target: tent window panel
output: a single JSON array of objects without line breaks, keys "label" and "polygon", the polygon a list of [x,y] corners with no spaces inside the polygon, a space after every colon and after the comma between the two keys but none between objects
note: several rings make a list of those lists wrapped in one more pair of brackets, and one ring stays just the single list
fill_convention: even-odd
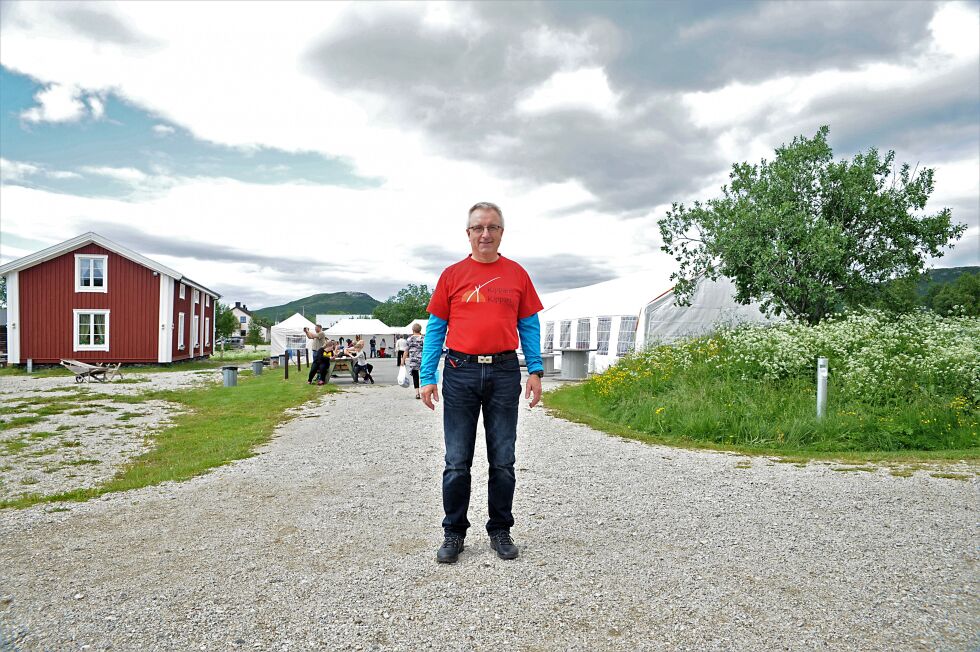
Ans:
[{"label": "tent window panel", "polygon": [[560,348],[570,348],[571,340],[571,320],[563,320],[560,325]]},{"label": "tent window panel", "polygon": [[543,350],[545,353],[549,353],[553,352],[554,346],[554,322],[546,322],[545,329],[545,336]]},{"label": "tent window panel", "polygon": [[638,322],[638,316],[621,316],[617,351],[617,355],[622,356],[627,354],[634,348],[636,327]]},{"label": "tent window panel", "polygon": [[577,330],[576,348],[583,349],[589,348],[591,333],[591,326],[590,319],[587,318],[583,319],[578,319]]},{"label": "tent window panel", "polygon": [[598,340],[597,345],[597,355],[608,355],[609,349],[609,343],[612,319],[611,317],[598,317],[597,336]]}]

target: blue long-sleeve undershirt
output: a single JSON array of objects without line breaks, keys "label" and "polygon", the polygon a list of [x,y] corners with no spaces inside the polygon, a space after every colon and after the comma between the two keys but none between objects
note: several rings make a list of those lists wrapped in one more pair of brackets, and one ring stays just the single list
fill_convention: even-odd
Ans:
[{"label": "blue long-sleeve undershirt", "polygon": [[[434,315],[430,315],[426,328],[420,368],[420,385],[438,384],[438,366],[442,353],[448,328],[448,322]],[[537,314],[518,320],[517,327],[523,353],[526,361],[528,372],[543,371],[543,365],[540,352],[540,323]]]}]

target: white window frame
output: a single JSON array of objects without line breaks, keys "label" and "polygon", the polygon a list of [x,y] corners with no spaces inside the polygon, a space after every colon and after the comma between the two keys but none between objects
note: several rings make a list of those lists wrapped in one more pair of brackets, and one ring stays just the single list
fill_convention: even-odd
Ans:
[{"label": "white window frame", "polygon": [[[108,277],[108,255],[92,254],[75,254],[75,292],[94,293],[107,293]],[[81,271],[82,261],[94,259],[101,259],[103,268],[103,283],[101,287],[89,286],[83,286],[81,283],[82,279],[82,275]]]},{"label": "white window frame", "polygon": [[[109,351],[110,333],[110,310],[106,309],[73,309],[73,351]],[[96,315],[104,315],[105,319],[105,343],[100,345],[98,344],[83,344],[79,342],[79,318],[81,314]],[[90,333],[94,336],[94,319],[93,319]]]},{"label": "white window frame", "polygon": [[571,348],[571,328],[572,320],[561,320],[560,325],[559,348]]},{"label": "white window frame", "polygon": [[193,290],[192,291],[192,303],[196,305],[200,302],[200,294],[199,290],[195,289]]},{"label": "white window frame", "polygon": [[[636,330],[638,326],[638,316],[621,316],[620,321],[617,346],[617,356],[623,356],[627,354],[635,348],[635,340]],[[627,323],[631,327],[624,328]]]},{"label": "white window frame", "polygon": [[185,312],[179,312],[177,321],[178,327],[178,337],[177,344],[178,350],[184,350],[185,346],[185,340],[184,336],[185,328]]},{"label": "white window frame", "polygon": [[591,336],[591,319],[587,318],[581,318],[577,320],[576,329],[576,348],[583,349],[588,349],[590,344]]},{"label": "white window frame", "polygon": [[206,294],[205,297],[205,307],[210,307],[211,305],[211,296]]},{"label": "white window frame", "polygon": [[210,318],[205,317],[205,346],[210,346],[210,335],[211,331],[210,322]]},{"label": "white window frame", "polygon": [[192,317],[192,336],[191,340],[192,344],[192,348],[197,348],[199,340],[199,316],[195,314]]},{"label": "white window frame", "polygon": [[612,317],[599,317],[597,325],[597,355],[608,355],[609,351],[609,343],[612,325]]},{"label": "white window frame", "polygon": [[186,297],[186,288],[185,284],[181,283],[179,285],[179,299],[184,300]]}]

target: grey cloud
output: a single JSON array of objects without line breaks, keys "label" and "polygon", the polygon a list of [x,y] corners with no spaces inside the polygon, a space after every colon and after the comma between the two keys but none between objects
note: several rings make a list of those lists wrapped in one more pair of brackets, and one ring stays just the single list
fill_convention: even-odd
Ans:
[{"label": "grey cloud", "polygon": [[[135,227],[100,221],[84,221],[80,227],[93,231],[151,258],[155,255],[163,255],[207,261],[217,261],[251,266],[287,275],[320,275],[346,270],[344,265],[325,262],[320,259],[297,256],[286,258],[267,256],[257,252],[238,249],[230,246],[209,242],[197,242],[188,240],[158,236],[146,233]],[[207,285],[207,281],[202,278],[197,281]]]},{"label": "grey cloud", "polygon": [[97,42],[111,42],[119,45],[145,47],[155,45],[155,42],[135,29],[127,25],[119,18],[108,11],[81,3],[64,3],[57,14],[71,29]]}]

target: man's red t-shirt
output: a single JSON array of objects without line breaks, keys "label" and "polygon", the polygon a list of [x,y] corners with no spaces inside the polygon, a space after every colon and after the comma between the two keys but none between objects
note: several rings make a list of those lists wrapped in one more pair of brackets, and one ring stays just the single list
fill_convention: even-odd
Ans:
[{"label": "man's red t-shirt", "polygon": [[446,347],[467,354],[488,354],[517,349],[519,345],[517,322],[542,310],[543,306],[526,271],[517,263],[500,256],[496,262],[483,264],[469,257],[445,269],[439,279],[427,309],[429,313],[448,322]]}]

